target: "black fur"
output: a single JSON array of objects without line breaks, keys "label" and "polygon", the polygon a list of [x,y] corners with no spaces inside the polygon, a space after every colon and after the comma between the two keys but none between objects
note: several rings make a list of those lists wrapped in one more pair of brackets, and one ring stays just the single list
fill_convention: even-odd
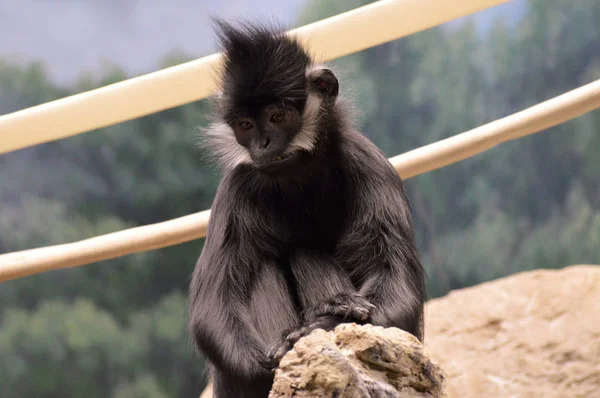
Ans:
[{"label": "black fur", "polygon": [[[410,207],[400,178],[383,153],[350,124],[344,104],[336,99],[338,91],[337,80],[331,71],[305,74],[311,62],[306,53],[296,42],[266,29],[246,26],[240,31],[220,22],[220,33],[226,60],[220,100],[223,120],[229,122],[239,109],[269,102],[307,103],[308,93],[317,91],[322,100],[318,116],[314,121],[302,120],[306,124],[315,124],[317,139],[314,149],[305,150],[300,162],[294,164],[292,173],[277,175],[265,174],[251,162],[241,162],[226,170],[215,197],[205,245],[194,271],[190,288],[190,331],[198,349],[208,360],[216,398],[267,397],[273,380],[272,369],[295,341],[316,328],[330,329],[343,321],[399,327],[423,339],[424,273],[415,244]],[[226,145],[238,145],[233,139]]]}]

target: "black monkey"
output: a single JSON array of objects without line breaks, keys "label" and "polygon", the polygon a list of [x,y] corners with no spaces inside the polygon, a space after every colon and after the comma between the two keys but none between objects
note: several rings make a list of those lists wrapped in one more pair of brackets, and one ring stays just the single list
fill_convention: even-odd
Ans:
[{"label": "black monkey", "polygon": [[271,27],[246,23],[237,28],[217,20],[217,31],[223,51],[223,68],[218,97],[218,120],[206,130],[206,140],[223,166],[224,174],[214,200],[205,244],[193,274],[189,292],[190,332],[198,349],[207,359],[216,397],[267,397],[273,381],[272,369],[297,339],[316,328],[330,329],[343,322],[369,323],[406,330],[423,340],[422,318],[425,295],[425,276],[415,244],[410,207],[400,178],[383,153],[352,126],[348,107],[338,98],[339,82],[331,70],[314,64],[306,50],[294,39]]}]

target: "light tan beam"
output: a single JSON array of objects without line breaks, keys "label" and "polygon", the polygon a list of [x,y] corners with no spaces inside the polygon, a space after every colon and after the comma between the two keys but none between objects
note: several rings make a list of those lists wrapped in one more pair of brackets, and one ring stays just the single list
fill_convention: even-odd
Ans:
[{"label": "light tan beam", "polygon": [[[600,80],[594,82],[517,113],[466,132],[389,159],[399,174],[405,179],[434,170],[470,157],[510,140],[538,132],[569,120],[600,107]],[[169,246],[205,237],[209,216],[209,210],[164,222],[117,232],[73,243],[28,250],[0,255],[0,282],[52,270],[77,266],[130,254]]]},{"label": "light tan beam", "polygon": [[600,108],[600,79],[596,81],[506,117],[454,136],[391,158],[390,161],[404,179],[435,170],[468,158],[492,148],[502,143],[539,132]]},{"label": "light tan beam", "polygon": [[[216,68],[220,63],[220,54],[214,54],[203,58],[103,87],[5,115],[0,117],[0,154],[43,143],[60,139],[129,120],[205,98],[211,95],[215,89]],[[463,16],[497,5],[508,2],[508,0],[476,0],[460,1],[438,0],[382,0],[330,18],[290,31],[309,46],[312,53],[321,61],[330,60],[415,33]]]},{"label": "light tan beam", "polygon": [[56,269],[68,268],[118,257],[128,254],[152,250],[180,244],[206,235],[210,210],[200,212],[164,222],[132,228],[87,239],[72,243],[50,246],[0,255],[0,282]]}]

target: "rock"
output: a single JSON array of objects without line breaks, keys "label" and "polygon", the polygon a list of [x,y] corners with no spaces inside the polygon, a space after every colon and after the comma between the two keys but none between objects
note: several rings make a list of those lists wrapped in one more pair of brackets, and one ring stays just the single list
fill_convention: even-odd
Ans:
[{"label": "rock", "polygon": [[331,332],[317,330],[299,341],[290,352],[285,355],[275,376],[275,381],[269,398],[306,397],[336,397],[340,398],[387,397],[444,397],[444,375],[440,368],[426,356],[419,341],[411,335],[397,328],[386,328],[369,325],[343,324]]},{"label": "rock", "polygon": [[[517,274],[473,287],[454,291],[445,297],[427,302],[425,316],[425,350],[446,372],[445,390],[449,397],[463,398],[526,397],[573,397],[600,398],[600,266],[579,265],[557,270],[537,270]],[[392,386],[388,374],[395,375],[393,371],[361,359],[354,359],[355,353],[373,353],[360,344],[371,345],[372,337],[363,336],[365,341],[350,338],[356,345],[346,346],[346,339],[338,346],[331,334],[319,330],[298,344],[294,354],[288,353],[282,365],[298,373],[279,373],[274,397],[282,397],[291,392],[283,383],[286,379],[290,387],[304,380],[313,388],[302,368],[293,368],[302,358],[298,354],[308,355],[309,348],[303,346],[308,338],[317,340],[325,355],[321,367],[348,370],[348,377],[338,374],[338,380],[325,378],[325,384],[346,383],[353,388],[366,380],[382,386]],[[391,333],[410,348],[412,339],[396,329],[374,328],[376,339]],[[380,378],[364,377],[363,369],[375,369]],[[326,396],[300,393],[295,397]],[[310,354],[315,361],[319,367],[319,356]],[[334,362],[335,357],[341,359],[341,365]],[[366,327],[355,328],[357,334]],[[319,375],[315,374],[315,380],[320,381]]]},{"label": "rock", "polygon": [[559,270],[539,270],[517,274],[473,287],[452,292],[444,298],[432,300],[426,305],[425,344],[427,352],[438,361],[447,374],[447,392],[452,397],[600,397],[600,266],[572,266]]}]

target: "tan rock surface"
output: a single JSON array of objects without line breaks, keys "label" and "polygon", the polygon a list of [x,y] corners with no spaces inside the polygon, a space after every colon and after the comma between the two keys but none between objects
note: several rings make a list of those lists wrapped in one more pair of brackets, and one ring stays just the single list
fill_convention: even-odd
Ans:
[{"label": "tan rock surface", "polygon": [[561,397],[600,397],[600,266],[573,266],[560,270],[539,270],[522,273],[473,287],[452,292],[447,296],[427,303],[425,348],[440,364],[448,376],[448,394],[455,397],[542,397],[546,398]]},{"label": "tan rock surface", "polygon": [[447,376],[446,385],[448,396],[456,398],[530,397],[565,398],[583,397],[600,398],[600,265],[579,265],[557,270],[537,270],[518,274],[472,287],[455,291],[444,297],[430,301],[426,307],[425,336],[425,351],[439,363]]},{"label": "tan rock surface", "polygon": [[299,341],[289,353],[283,358],[275,376],[275,381],[269,398],[313,397],[318,398],[336,397],[340,398],[387,397],[391,398],[418,397],[445,397],[443,390],[444,376],[440,368],[427,357],[420,342],[413,336],[397,328],[386,328],[367,325],[346,324],[338,326],[332,333],[318,330]]}]

